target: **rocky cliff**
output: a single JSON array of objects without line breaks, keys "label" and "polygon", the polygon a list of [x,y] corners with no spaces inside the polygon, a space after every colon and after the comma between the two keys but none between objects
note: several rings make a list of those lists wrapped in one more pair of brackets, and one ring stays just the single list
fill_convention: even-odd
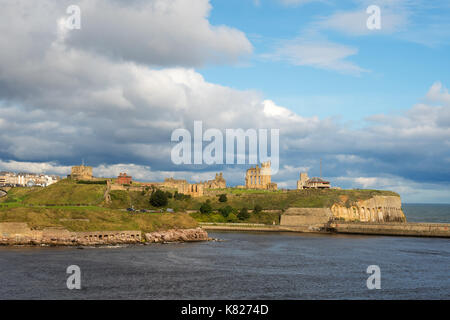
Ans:
[{"label": "rocky cliff", "polygon": [[295,207],[287,209],[281,216],[280,223],[281,226],[308,226],[312,228],[318,228],[327,224],[332,221],[363,222],[406,222],[406,218],[401,208],[401,201],[399,196],[381,196],[377,195],[365,200],[350,201],[345,196],[331,206],[331,208],[303,208]]},{"label": "rocky cliff", "polygon": [[331,210],[334,220],[367,222],[406,222],[406,218],[401,208],[401,201],[400,197],[394,196],[375,196],[369,199],[357,201],[350,204],[341,202],[333,204]]}]

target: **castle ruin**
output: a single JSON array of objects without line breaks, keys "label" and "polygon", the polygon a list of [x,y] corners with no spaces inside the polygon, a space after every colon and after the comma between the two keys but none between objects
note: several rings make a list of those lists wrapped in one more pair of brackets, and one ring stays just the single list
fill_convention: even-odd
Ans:
[{"label": "castle ruin", "polygon": [[72,167],[70,176],[69,174],[68,177],[68,178],[78,180],[89,180],[93,179],[93,168],[89,166],[79,165],[81,166],[76,166]]},{"label": "castle ruin", "polygon": [[203,183],[205,189],[225,189],[226,187],[226,181],[223,177],[223,173],[221,171],[220,173],[216,173],[215,179],[213,180],[209,180]]},{"label": "castle ruin", "polygon": [[248,189],[256,189],[273,190],[277,190],[277,184],[271,182],[271,165],[270,161],[261,163],[261,168],[257,165],[253,169],[253,167],[247,170],[245,180],[245,187]]},{"label": "castle ruin", "polygon": [[193,197],[199,197],[203,196],[204,192],[204,188],[202,183],[197,183],[199,184],[183,184],[179,185],[178,189],[178,193],[181,193],[186,195],[190,195]]}]

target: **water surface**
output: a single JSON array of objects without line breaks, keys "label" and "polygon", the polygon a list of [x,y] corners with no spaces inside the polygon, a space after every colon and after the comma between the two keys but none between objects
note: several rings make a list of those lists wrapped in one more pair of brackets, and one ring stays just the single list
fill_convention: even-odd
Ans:
[{"label": "water surface", "polygon": [[[137,246],[118,248],[89,248],[85,249],[67,248],[0,248],[0,299],[262,299],[450,299],[450,239],[338,235],[313,235],[289,233],[214,233],[210,236],[226,240],[222,242],[214,242]],[[68,290],[66,286],[66,267],[73,264],[78,265],[82,273],[82,290]],[[368,290],[366,286],[367,267],[374,264],[381,268],[381,290]]]}]

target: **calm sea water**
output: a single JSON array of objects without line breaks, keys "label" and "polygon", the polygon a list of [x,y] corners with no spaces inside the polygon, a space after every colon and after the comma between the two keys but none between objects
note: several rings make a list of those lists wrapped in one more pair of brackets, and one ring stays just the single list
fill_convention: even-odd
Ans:
[{"label": "calm sea water", "polygon": [[[211,233],[211,236],[225,240],[220,242],[213,242],[136,246],[117,248],[0,248],[0,299],[208,299],[442,299],[450,299],[450,239],[369,236],[317,235],[286,233]],[[77,265],[81,268],[82,290],[68,290],[66,286],[66,268],[70,265]],[[381,270],[381,290],[367,290],[366,283],[368,276],[366,270],[369,265],[378,265]],[[406,214],[418,214],[412,206]]]},{"label": "calm sea water", "polygon": [[450,223],[450,204],[402,204],[402,207],[405,214],[408,222],[422,222],[445,223]]}]

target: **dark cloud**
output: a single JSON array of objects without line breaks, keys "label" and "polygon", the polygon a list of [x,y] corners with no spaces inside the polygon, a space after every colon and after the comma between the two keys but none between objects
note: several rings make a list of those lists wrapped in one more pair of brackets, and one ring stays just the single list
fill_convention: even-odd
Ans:
[{"label": "dark cloud", "polygon": [[[224,61],[236,59],[235,50],[228,51],[220,46],[240,47],[245,36],[236,31],[211,27],[206,19],[210,4],[202,0],[186,14],[197,30],[173,29],[173,16],[166,21],[167,26],[158,29],[151,23],[142,28],[146,15],[137,10],[141,5],[147,8],[162,2],[135,2],[129,7],[122,2],[91,1],[81,2],[90,20],[98,17],[99,21],[82,23],[93,34],[72,36],[57,24],[64,2],[48,1],[7,1],[0,18],[0,48],[9,48],[0,52],[0,169],[26,166],[61,172],[84,159],[104,176],[128,166],[134,175],[146,179],[158,179],[171,174],[196,179],[209,178],[214,171],[225,170],[230,184],[242,184],[242,173],[247,166],[175,166],[170,160],[171,132],[179,127],[191,130],[195,120],[203,120],[204,130],[208,128],[269,128],[280,129],[280,171],[274,178],[281,186],[294,187],[299,171],[309,169],[311,175],[319,175],[319,158],[323,159],[325,177],[345,187],[379,187],[410,191],[422,187],[448,190],[450,179],[450,101],[448,91],[438,82],[433,84],[423,101],[401,116],[377,115],[368,119],[362,128],[354,129],[331,119],[305,118],[264,99],[257,92],[237,90],[207,82],[193,69],[172,66],[208,63],[215,49],[228,57]],[[130,32],[137,31],[141,41],[132,48],[128,48],[136,39],[112,28],[103,43],[94,42],[123,11],[121,25]],[[158,31],[161,35],[153,39],[162,48],[184,48],[183,39],[165,39],[175,34],[187,37],[189,50],[180,49],[172,55],[162,53],[150,46],[148,37],[142,34],[146,29],[150,35]],[[159,15],[167,11],[180,19],[184,5],[175,0],[166,11],[161,9]],[[207,43],[210,32],[218,39],[224,37],[228,40],[221,44]],[[152,68],[154,64],[171,68]],[[191,37],[184,33],[195,32]]]}]

